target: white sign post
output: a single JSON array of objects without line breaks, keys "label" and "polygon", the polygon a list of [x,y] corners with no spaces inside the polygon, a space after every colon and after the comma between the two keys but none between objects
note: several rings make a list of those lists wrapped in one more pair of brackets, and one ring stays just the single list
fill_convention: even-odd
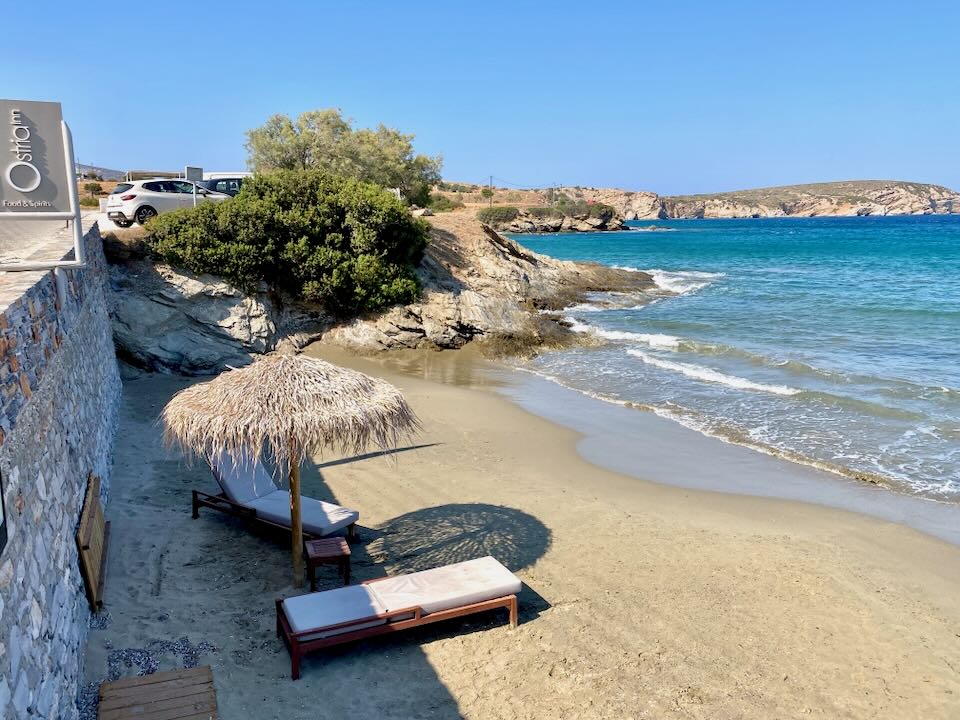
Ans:
[{"label": "white sign post", "polygon": [[73,223],[74,247],[74,261],[0,263],[0,271],[20,271],[83,267],[85,263],[79,201],[75,178],[75,164],[71,133],[63,119],[60,103],[0,99],[0,137],[3,141],[0,153],[0,221],[45,220],[67,220]]},{"label": "white sign post", "polygon": [[185,166],[185,178],[193,183],[193,206],[196,207],[197,201],[197,184],[203,180],[203,171],[202,167],[192,166]]}]

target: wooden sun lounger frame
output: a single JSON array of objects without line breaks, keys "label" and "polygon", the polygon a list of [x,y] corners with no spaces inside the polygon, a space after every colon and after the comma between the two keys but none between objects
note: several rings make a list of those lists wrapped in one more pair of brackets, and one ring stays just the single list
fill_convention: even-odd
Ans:
[{"label": "wooden sun lounger frame", "polygon": [[[225,493],[211,494],[196,490],[192,490],[192,519],[199,519],[199,507],[208,507],[231,516],[238,517],[275,530],[279,530],[287,534],[291,533],[291,528],[258,516],[255,509],[237,503],[226,497]],[[346,527],[348,540],[354,540],[356,536],[356,524],[352,523]],[[305,541],[319,538],[323,536],[303,529],[303,537]]]},{"label": "wooden sun lounger frame", "polygon": [[[292,628],[282,606],[283,599],[276,599],[277,622],[276,627],[277,636],[283,639],[291,658],[291,680],[299,680],[301,659],[308,653],[328,647],[464,616],[499,608],[508,609],[510,628],[517,628],[518,616],[517,596],[513,594],[475,603],[455,607],[427,614],[418,606],[405,608],[332,625],[296,632]],[[366,624],[376,619],[386,620],[383,624],[358,629],[327,637],[307,640],[301,638],[322,632]],[[366,581],[360,584],[369,584],[388,579],[390,576]],[[414,616],[391,622],[392,618],[410,615]]]}]

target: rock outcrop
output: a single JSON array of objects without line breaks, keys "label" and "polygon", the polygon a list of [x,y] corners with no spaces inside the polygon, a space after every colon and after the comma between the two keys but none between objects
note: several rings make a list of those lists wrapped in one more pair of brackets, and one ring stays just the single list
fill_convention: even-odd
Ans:
[{"label": "rock outcrop", "polygon": [[268,352],[287,340],[298,347],[317,339],[365,352],[407,348],[458,348],[473,340],[502,341],[506,347],[520,349],[559,341],[570,335],[563,326],[540,312],[574,303],[590,290],[641,293],[655,286],[649,275],[585,263],[562,262],[533,253],[478,222],[470,213],[454,213],[431,216],[431,241],[418,271],[424,290],[420,303],[390,309],[382,314],[338,325],[318,308],[301,305],[262,288],[249,296],[213,275],[196,276],[131,254],[111,253],[112,318],[115,340],[120,356],[138,366],[161,371],[198,375],[218,372],[228,365],[246,365],[253,355]]},{"label": "rock outcrop", "polygon": [[644,191],[629,191],[617,189],[600,189],[588,188],[581,191],[584,197],[594,202],[602,203],[613,207],[618,215],[627,221],[645,219],[662,219],[667,217],[666,211],[660,198],[656,193]]},{"label": "rock outcrop", "polygon": [[624,229],[624,219],[622,215],[617,214],[607,217],[593,217],[587,213],[582,214],[568,215],[559,213],[555,215],[536,214],[526,210],[521,210],[515,219],[508,221],[494,224],[494,229],[501,232],[516,233],[588,232],[615,231]]},{"label": "rock outcrop", "polygon": [[363,319],[331,329],[322,340],[360,351],[423,347],[456,348],[476,339],[500,341],[512,347],[533,346],[558,340],[566,331],[538,311],[545,309],[558,309],[579,300],[587,291],[603,291],[641,293],[655,287],[650,275],[614,269],[596,264],[558,261],[529,251],[464,213],[449,213],[431,217],[431,243],[418,271],[424,286],[422,302],[412,305],[395,308],[376,318]]},{"label": "rock outcrop", "polygon": [[218,278],[208,275],[195,276],[145,259],[140,259],[112,265],[109,271],[112,289],[111,314],[115,342],[120,356],[132,364],[154,370],[194,375],[216,373],[231,365],[235,366],[249,363],[252,355],[272,351],[284,338],[293,338],[301,342],[319,336],[330,322],[320,314],[284,302],[263,288],[254,295],[247,295]]}]

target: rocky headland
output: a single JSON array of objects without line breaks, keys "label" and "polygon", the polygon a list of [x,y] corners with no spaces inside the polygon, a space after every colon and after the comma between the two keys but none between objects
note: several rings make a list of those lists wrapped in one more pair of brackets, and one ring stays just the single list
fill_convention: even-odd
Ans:
[{"label": "rocky headland", "polygon": [[[661,196],[654,192],[577,186],[532,190],[494,190],[494,205],[513,207],[520,214],[506,222],[496,225],[503,232],[593,231],[599,229],[620,229],[623,221],[677,218],[728,218],[913,215],[960,213],[960,193],[939,185],[901,181],[867,180],[784,186],[720,193],[677,196]],[[585,218],[577,217],[558,224],[557,219],[537,217],[537,213],[568,204],[602,204],[612,208],[616,221],[603,228],[591,227]],[[471,202],[471,192],[439,192],[452,200],[467,202],[467,209],[483,207],[479,203]]]},{"label": "rocky headland", "polygon": [[868,216],[947,214],[960,212],[960,194],[940,185],[895,181],[850,181],[776,187],[723,193],[683,196],[659,196],[653,193],[605,189],[581,189],[582,194],[591,201],[604,203],[611,206],[626,220],[680,218],[744,218],[777,217]]},{"label": "rocky headland", "polygon": [[546,345],[559,345],[578,340],[558,316],[545,313],[580,301],[588,291],[608,291],[642,295],[656,286],[648,274],[615,269],[597,264],[560,261],[533,253],[476,220],[470,212],[430,216],[430,243],[417,271],[424,290],[419,302],[393,308],[381,314],[340,323],[321,310],[276,294],[264,285],[250,296],[214,276],[190,274],[152,260],[133,244],[108,237],[114,336],[119,354],[130,363],[147,369],[196,375],[220,372],[226,365],[243,365],[255,354],[270,352],[285,342],[300,347],[317,340],[363,353],[412,348],[458,348],[476,340],[495,351],[525,353]]},{"label": "rocky headland", "polygon": [[491,223],[491,227],[499,232],[518,233],[590,232],[609,231],[623,230],[625,218],[623,214],[599,215],[592,215],[588,212],[569,214],[559,212],[555,214],[536,213],[529,210],[519,210],[517,216],[511,220]]}]

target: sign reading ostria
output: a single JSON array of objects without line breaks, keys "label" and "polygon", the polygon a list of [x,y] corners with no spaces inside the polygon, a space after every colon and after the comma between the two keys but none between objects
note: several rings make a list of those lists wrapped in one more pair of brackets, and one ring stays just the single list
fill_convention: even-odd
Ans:
[{"label": "sign reading ostria", "polygon": [[20,101],[0,99],[0,137],[2,141],[0,157],[0,213],[45,213],[60,214],[72,212],[71,185],[73,178],[73,158],[68,156],[67,138],[63,129],[61,105],[54,102]]}]

